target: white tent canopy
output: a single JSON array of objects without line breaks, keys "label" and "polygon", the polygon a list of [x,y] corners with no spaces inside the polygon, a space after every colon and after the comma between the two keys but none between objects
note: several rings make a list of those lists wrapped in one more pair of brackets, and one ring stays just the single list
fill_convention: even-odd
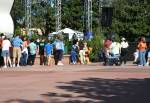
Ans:
[{"label": "white tent canopy", "polygon": [[65,36],[67,33],[67,35],[69,39],[70,40],[71,40],[73,35],[75,34],[79,39],[82,39],[84,35],[83,34],[82,32],[76,31],[69,28],[64,28],[66,29],[63,29],[57,32],[50,33],[49,37],[50,36],[53,36],[58,34],[62,32],[63,32]]},{"label": "white tent canopy", "polygon": [[66,29],[63,29],[60,31],[66,34],[68,34],[69,41],[70,40],[71,40],[73,35],[77,33],[73,30],[69,28],[64,28]]},{"label": "white tent canopy", "polygon": [[64,33],[67,33],[72,34],[77,33],[75,31],[69,28],[64,28],[66,29],[60,30]]}]

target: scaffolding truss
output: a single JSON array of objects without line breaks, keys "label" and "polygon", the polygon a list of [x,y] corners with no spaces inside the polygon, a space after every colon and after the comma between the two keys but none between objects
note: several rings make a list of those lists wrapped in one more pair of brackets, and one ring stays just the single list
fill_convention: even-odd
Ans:
[{"label": "scaffolding truss", "polygon": [[84,4],[85,18],[85,25],[86,31],[92,32],[92,0],[84,0]]},{"label": "scaffolding truss", "polygon": [[56,31],[62,30],[61,29],[61,24],[62,26],[61,21],[61,0],[55,0],[55,8],[56,22]]},{"label": "scaffolding truss", "polygon": [[29,33],[31,32],[29,31],[32,25],[31,18],[31,12],[32,0],[25,0],[25,25],[27,33],[27,35],[31,35]]}]

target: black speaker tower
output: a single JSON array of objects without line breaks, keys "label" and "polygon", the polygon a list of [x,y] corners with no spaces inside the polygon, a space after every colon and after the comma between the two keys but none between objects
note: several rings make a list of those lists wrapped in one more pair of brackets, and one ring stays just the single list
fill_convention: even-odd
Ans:
[{"label": "black speaker tower", "polygon": [[102,7],[102,14],[101,23],[102,27],[111,27],[112,23],[113,11],[113,7]]}]

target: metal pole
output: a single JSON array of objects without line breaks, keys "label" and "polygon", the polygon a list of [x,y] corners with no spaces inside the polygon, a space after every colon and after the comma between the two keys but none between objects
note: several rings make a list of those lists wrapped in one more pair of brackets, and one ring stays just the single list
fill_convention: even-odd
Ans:
[{"label": "metal pole", "polygon": [[55,8],[56,22],[56,31],[62,30],[61,29],[61,0],[55,0]]},{"label": "metal pole", "polygon": [[92,14],[93,10],[92,12],[92,0],[89,0],[89,24],[90,32],[92,32],[92,20],[93,22]]},{"label": "metal pole", "polygon": [[86,30],[92,32],[92,0],[85,0],[84,6],[85,4],[84,8],[85,6],[85,21],[86,25],[85,23],[86,27]]},{"label": "metal pole", "polygon": [[32,0],[25,0],[25,26],[26,24],[27,35],[30,35],[30,29],[32,24],[31,23],[31,10]]}]

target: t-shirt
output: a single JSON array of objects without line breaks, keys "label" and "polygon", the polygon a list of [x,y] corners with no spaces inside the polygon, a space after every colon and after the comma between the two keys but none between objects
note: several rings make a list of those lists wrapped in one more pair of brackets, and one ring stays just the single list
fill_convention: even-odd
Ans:
[{"label": "t-shirt", "polygon": [[23,47],[27,47],[28,45],[27,41],[24,41],[23,43]]},{"label": "t-shirt", "polygon": [[77,54],[78,50],[78,47],[76,45],[72,45],[72,51],[76,52]]},{"label": "t-shirt", "polygon": [[11,46],[11,44],[9,40],[3,40],[2,45],[2,50],[9,50],[9,49]]},{"label": "t-shirt", "polygon": [[18,36],[12,40],[13,47],[20,47],[23,43],[23,42]]},{"label": "t-shirt", "polygon": [[139,51],[145,51],[145,50],[147,47],[146,43],[140,42],[138,45]]},{"label": "t-shirt", "polygon": [[64,51],[64,43],[62,41],[58,40],[56,40],[55,42],[54,40],[53,46],[54,44],[54,48],[57,50],[61,50]]},{"label": "t-shirt", "polygon": [[128,48],[129,45],[128,42],[123,42],[125,41],[121,42],[121,48]]},{"label": "t-shirt", "polygon": [[24,51],[27,55],[28,53],[28,49],[27,48],[28,44],[27,41],[24,41],[23,43],[22,54]]},{"label": "t-shirt", "polygon": [[46,44],[44,48],[46,55],[48,55],[52,53],[53,45],[48,43],[49,44]]},{"label": "t-shirt", "polygon": [[40,42],[39,45],[39,52],[42,56],[43,53],[44,56],[44,48],[46,43],[44,42]]},{"label": "t-shirt", "polygon": [[40,42],[39,41],[35,41],[35,44],[38,46]]},{"label": "t-shirt", "polygon": [[36,53],[36,44],[33,42],[32,41],[29,45],[29,50],[31,55],[35,55]]},{"label": "t-shirt", "polygon": [[120,43],[114,42],[110,45],[110,47],[111,53],[116,54],[120,54],[120,51],[121,47]]},{"label": "t-shirt", "polygon": [[26,48],[25,47],[22,51],[22,53],[24,53],[28,54],[28,49]]}]

